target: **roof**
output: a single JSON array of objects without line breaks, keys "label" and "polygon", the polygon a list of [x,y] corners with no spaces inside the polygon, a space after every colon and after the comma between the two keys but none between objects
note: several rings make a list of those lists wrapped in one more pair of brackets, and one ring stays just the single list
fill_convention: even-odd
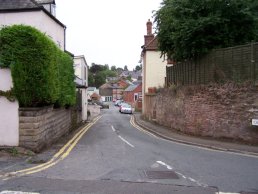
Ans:
[{"label": "roof", "polygon": [[88,91],[95,91],[96,89],[96,87],[88,87]]},{"label": "roof", "polygon": [[[43,11],[50,17],[60,25],[65,28],[67,27],[62,23],[48,11],[45,9],[41,3],[37,3],[36,0],[0,0],[0,13],[18,12],[35,11],[39,11],[39,10]],[[39,1],[41,0],[37,0]]]},{"label": "roof", "polygon": [[40,5],[35,2],[36,1],[28,0],[0,0],[0,10],[16,9],[31,8],[38,8]]},{"label": "roof", "polygon": [[101,84],[100,89],[108,89],[108,88],[112,89],[112,86],[110,84],[106,83],[102,85]]},{"label": "roof", "polygon": [[34,0],[39,4],[55,4],[55,0]]},{"label": "roof", "polygon": [[158,40],[156,35],[146,46],[145,44],[145,49],[148,50],[158,50]]},{"label": "roof", "polygon": [[139,86],[137,85],[131,85],[125,89],[125,92],[128,92],[133,91]]},{"label": "roof", "polygon": [[100,95],[99,95],[95,93],[94,92],[91,96],[91,98],[95,98],[100,99]]}]

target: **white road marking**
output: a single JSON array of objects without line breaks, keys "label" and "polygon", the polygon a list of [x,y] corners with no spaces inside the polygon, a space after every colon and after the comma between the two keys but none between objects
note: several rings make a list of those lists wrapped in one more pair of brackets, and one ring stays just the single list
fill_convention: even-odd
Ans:
[{"label": "white road marking", "polygon": [[175,171],[175,173],[181,176],[185,179],[191,180],[190,181],[195,183],[199,186],[204,187],[208,187],[208,185],[200,182],[190,177],[187,177],[181,173]]},{"label": "white road marking", "polygon": [[[198,186],[207,187],[208,187],[208,185],[201,183],[198,181],[190,177],[187,177],[181,173],[175,171],[175,173],[181,176],[182,178],[187,179],[192,182],[196,183]],[[165,163],[166,162],[159,161],[157,161],[155,162],[164,166],[169,170],[172,170],[173,168]]]},{"label": "white road marking", "polygon": [[215,194],[241,194],[239,193],[232,193],[222,192],[218,192]]},{"label": "white road marking", "polygon": [[[124,142],[133,148],[136,146],[133,145],[121,136],[119,135],[117,136]],[[118,131],[112,126],[111,127],[113,131],[114,132]]]},{"label": "white road marking", "polygon": [[136,147],[130,143],[122,137],[119,135],[118,137],[127,144],[133,148]]},{"label": "white road marking", "polygon": [[156,161],[157,163],[162,165],[166,167],[168,170],[172,170],[173,168],[165,163],[161,161]]}]

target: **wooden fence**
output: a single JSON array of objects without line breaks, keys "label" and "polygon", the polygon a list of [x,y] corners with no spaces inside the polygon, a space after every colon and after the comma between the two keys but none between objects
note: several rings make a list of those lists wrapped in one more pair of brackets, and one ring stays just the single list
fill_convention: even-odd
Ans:
[{"label": "wooden fence", "polygon": [[250,43],[250,44],[233,47],[212,50],[210,53],[203,57],[196,60],[190,60],[178,63],[173,65],[166,68],[166,82],[167,86],[173,85],[186,85],[207,84],[211,82],[219,82],[228,80],[237,82],[252,81],[256,85],[258,85],[258,43]]}]

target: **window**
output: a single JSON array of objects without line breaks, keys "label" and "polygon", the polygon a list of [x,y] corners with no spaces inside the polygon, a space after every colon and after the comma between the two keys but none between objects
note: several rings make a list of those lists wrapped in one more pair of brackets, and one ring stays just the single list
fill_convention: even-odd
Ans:
[{"label": "window", "polygon": [[134,93],[134,101],[137,101],[138,99],[138,93]]}]

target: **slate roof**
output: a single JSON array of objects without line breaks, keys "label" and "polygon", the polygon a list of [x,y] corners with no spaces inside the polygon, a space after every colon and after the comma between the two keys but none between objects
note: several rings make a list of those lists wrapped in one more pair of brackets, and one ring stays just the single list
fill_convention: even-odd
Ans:
[{"label": "slate roof", "polygon": [[139,86],[137,85],[131,85],[125,89],[125,92],[128,92],[133,91]]},{"label": "slate roof", "polygon": [[96,87],[88,87],[88,91],[95,91],[96,89]]},{"label": "slate roof", "polygon": [[34,0],[39,4],[55,4],[55,0]]},{"label": "slate roof", "polygon": [[0,10],[18,9],[31,8],[37,8],[41,6],[34,1],[32,0],[0,0]]}]

